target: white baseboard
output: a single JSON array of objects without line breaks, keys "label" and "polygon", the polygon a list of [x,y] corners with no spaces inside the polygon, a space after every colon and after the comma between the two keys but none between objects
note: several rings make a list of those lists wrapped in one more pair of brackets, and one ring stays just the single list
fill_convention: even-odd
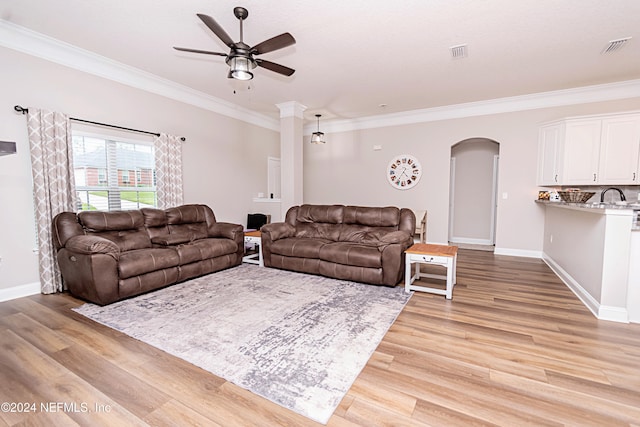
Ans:
[{"label": "white baseboard", "polygon": [[525,250],[519,249],[506,248],[502,248],[496,247],[494,251],[494,255],[502,255],[522,257],[537,258],[539,259],[542,258],[542,251]]},{"label": "white baseboard", "polygon": [[41,286],[39,282],[21,285],[5,289],[0,289],[0,302],[2,302],[24,297],[33,295],[37,294],[41,292]]},{"label": "white baseboard", "polygon": [[455,237],[451,237],[450,242],[455,244],[456,243],[466,244],[487,245],[493,245],[493,242],[489,239],[483,239],[467,238]]},{"label": "white baseboard", "polygon": [[625,323],[629,323],[627,307],[603,306],[584,289],[571,275],[546,254],[543,253],[542,259],[567,286],[583,303],[592,313],[597,319]]}]

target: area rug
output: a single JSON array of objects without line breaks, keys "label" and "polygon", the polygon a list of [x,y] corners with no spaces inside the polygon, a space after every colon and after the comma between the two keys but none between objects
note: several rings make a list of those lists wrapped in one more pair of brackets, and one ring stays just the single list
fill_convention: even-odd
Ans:
[{"label": "area rug", "polygon": [[78,313],[183,359],[237,385],[318,422],[326,423],[410,297],[403,287],[387,288],[245,264],[103,307],[88,303],[75,309]]}]

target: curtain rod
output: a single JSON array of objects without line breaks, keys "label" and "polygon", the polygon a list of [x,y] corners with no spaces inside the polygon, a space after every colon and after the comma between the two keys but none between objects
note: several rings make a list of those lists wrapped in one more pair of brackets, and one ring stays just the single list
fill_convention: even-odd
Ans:
[{"label": "curtain rod", "polygon": [[[69,119],[74,121],[96,125],[134,132],[147,134],[152,135],[159,137],[160,135],[159,133],[146,131],[114,125],[92,121],[70,117]],[[23,114],[27,114],[29,110],[18,105],[14,105],[14,110],[18,112]],[[184,137],[180,137],[181,142],[187,139]]]}]

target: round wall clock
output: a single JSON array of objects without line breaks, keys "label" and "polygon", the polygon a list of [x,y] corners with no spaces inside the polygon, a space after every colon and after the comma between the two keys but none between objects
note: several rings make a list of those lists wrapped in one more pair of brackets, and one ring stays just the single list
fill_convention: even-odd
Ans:
[{"label": "round wall clock", "polygon": [[422,169],[418,160],[411,155],[403,154],[393,158],[389,164],[386,172],[388,181],[394,188],[404,190],[411,188],[417,184],[422,174]]}]

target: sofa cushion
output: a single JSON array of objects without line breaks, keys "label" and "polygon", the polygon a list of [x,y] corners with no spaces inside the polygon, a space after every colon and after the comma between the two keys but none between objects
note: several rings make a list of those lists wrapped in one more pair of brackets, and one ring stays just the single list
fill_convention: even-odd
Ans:
[{"label": "sofa cushion", "polygon": [[144,223],[145,227],[149,228],[154,227],[159,227],[166,226],[168,222],[166,215],[164,210],[153,208],[142,208],[140,211],[142,212],[144,219]]},{"label": "sofa cushion", "polygon": [[144,217],[140,211],[118,211],[112,212],[90,211],[83,211],[78,213],[78,219],[88,235],[94,234],[107,239],[116,244],[121,252],[138,249],[151,248],[152,244],[149,236],[144,227]]},{"label": "sofa cushion", "polygon": [[319,258],[320,251],[322,247],[331,242],[331,241],[325,239],[293,238],[285,238],[273,242],[271,246],[271,253],[285,256],[303,258]]},{"label": "sofa cushion", "polygon": [[400,219],[400,210],[395,207],[370,207],[346,206],[344,209],[344,216],[343,223],[348,224],[354,224],[378,227],[393,227],[397,230]]},{"label": "sofa cushion", "polygon": [[129,251],[120,255],[118,266],[120,280],[166,268],[178,266],[180,261],[178,254],[175,250],[168,248],[150,248]]},{"label": "sofa cushion", "polygon": [[296,219],[297,223],[320,223],[337,224],[342,223],[344,206],[340,205],[301,205],[297,210]]},{"label": "sofa cushion", "polygon": [[150,237],[153,244],[164,246],[168,246],[181,244],[188,243],[192,241],[192,235],[188,234],[161,234],[163,235],[154,236]]},{"label": "sofa cushion", "polygon": [[377,247],[364,245],[355,243],[343,242],[335,242],[324,245],[320,250],[319,255],[320,259],[326,261],[346,265],[365,267],[378,268],[382,267],[382,256]]},{"label": "sofa cushion", "polygon": [[221,238],[207,238],[205,239],[196,240],[190,243],[177,246],[173,248],[177,251],[181,265],[230,254],[234,254],[238,249],[236,242],[229,239]]},{"label": "sofa cushion", "polygon": [[339,240],[340,232],[340,226],[335,224],[321,223],[298,223],[296,227],[295,237],[301,238],[322,239],[331,241],[335,241]]},{"label": "sofa cushion", "polygon": [[136,210],[134,211],[115,211],[111,212],[93,211],[83,211],[78,213],[78,217],[79,221],[87,231],[94,232],[129,230],[136,230],[144,227],[144,217],[140,211]]}]

